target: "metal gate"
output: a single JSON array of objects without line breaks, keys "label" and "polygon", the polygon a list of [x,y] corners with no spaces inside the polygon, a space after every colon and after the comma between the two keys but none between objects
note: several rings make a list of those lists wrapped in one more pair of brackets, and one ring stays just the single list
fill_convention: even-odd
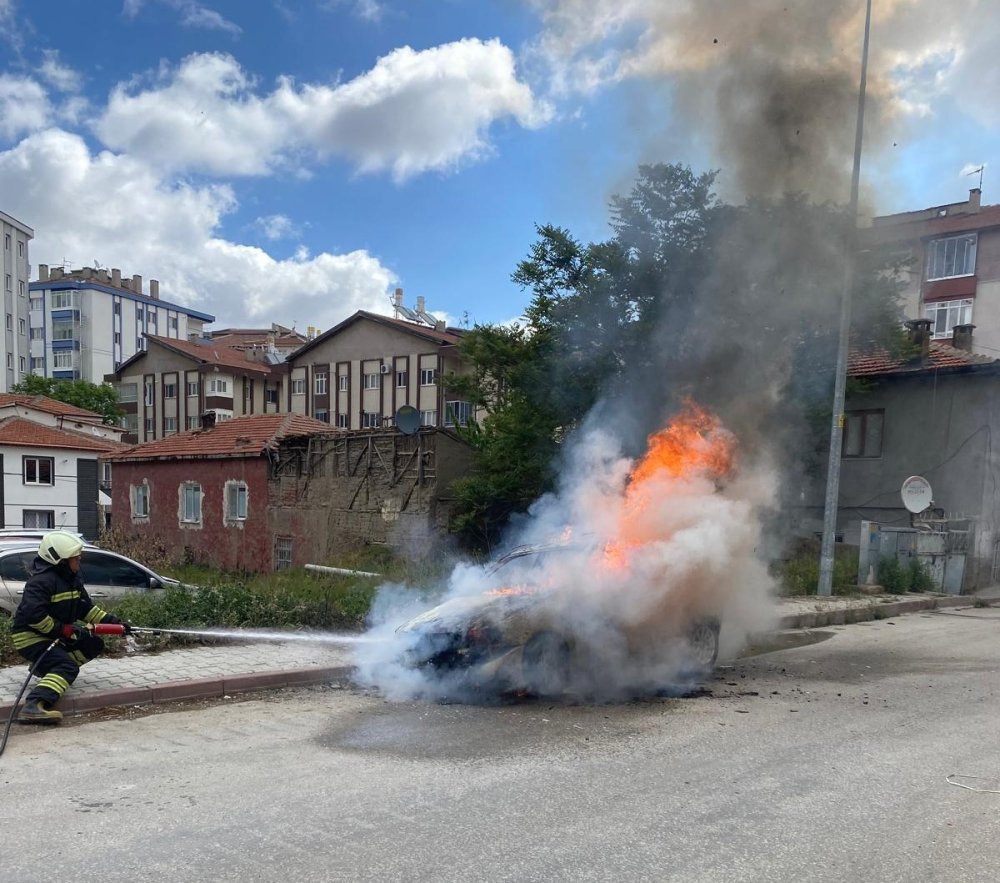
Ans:
[{"label": "metal gate", "polygon": [[[962,528],[943,521],[923,528],[886,526],[870,521],[862,521],[858,580],[859,584],[871,583],[878,570],[878,562],[884,558],[894,557],[906,567],[913,558],[924,564],[937,590],[952,594],[961,594],[964,583],[967,557],[972,545],[973,527],[964,519]],[[995,553],[994,570],[998,566]]]}]

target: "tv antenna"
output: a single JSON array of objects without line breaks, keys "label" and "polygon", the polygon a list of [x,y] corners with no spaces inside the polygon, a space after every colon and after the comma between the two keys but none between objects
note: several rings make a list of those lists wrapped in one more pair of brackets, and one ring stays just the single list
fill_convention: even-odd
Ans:
[{"label": "tv antenna", "polygon": [[972,169],[964,174],[967,176],[973,175],[979,173],[979,182],[978,186],[981,192],[983,183],[983,175],[985,167],[985,164],[981,164],[979,167]]}]

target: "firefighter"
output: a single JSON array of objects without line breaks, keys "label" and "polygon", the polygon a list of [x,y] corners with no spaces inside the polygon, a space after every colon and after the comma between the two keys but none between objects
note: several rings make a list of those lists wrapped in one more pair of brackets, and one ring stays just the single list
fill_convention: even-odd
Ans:
[{"label": "firefighter", "polygon": [[[95,605],[88,594],[79,574],[84,544],[79,537],[69,532],[56,530],[44,535],[30,569],[30,574],[12,623],[12,643],[21,656],[37,667],[34,672],[39,679],[27,698],[18,718],[22,723],[58,723],[63,714],[53,707],[74,681],[82,665],[98,656],[104,648],[103,641],[89,631],[88,626],[98,623],[121,623],[120,619]],[[128,624],[123,624],[127,635],[130,630]]]}]

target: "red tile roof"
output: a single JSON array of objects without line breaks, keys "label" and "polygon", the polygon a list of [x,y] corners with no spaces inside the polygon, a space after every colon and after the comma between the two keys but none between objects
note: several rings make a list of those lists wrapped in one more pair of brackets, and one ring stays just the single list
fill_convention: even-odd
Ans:
[{"label": "red tile roof", "polygon": [[927,359],[894,357],[884,350],[850,353],[848,361],[848,375],[852,377],[867,377],[887,375],[901,375],[916,374],[945,369],[956,369],[999,364],[1000,360],[960,350],[948,345],[930,341]]},{"label": "red tile roof", "polygon": [[148,339],[166,348],[187,356],[201,363],[239,370],[265,374],[270,373],[269,365],[248,360],[241,351],[232,347],[216,343],[204,345],[184,340],[153,335],[147,335]]},{"label": "red tile roof", "polygon": [[101,414],[53,399],[43,395],[30,396],[5,393],[0,393],[0,408],[12,405],[21,405],[51,414],[63,416],[74,416],[84,418],[96,418],[99,422],[103,419]]},{"label": "red tile roof", "polygon": [[338,432],[330,424],[301,415],[284,413],[254,415],[217,422],[211,429],[200,429],[168,436],[162,439],[124,448],[109,456],[108,459],[126,461],[164,459],[193,459],[259,456],[264,450],[275,448],[281,439]]},{"label": "red tile roof", "polygon": [[107,439],[99,438],[82,433],[43,425],[21,417],[14,416],[0,420],[0,445],[14,445],[26,447],[46,447],[94,451],[102,453],[120,451],[123,447],[122,443]]}]

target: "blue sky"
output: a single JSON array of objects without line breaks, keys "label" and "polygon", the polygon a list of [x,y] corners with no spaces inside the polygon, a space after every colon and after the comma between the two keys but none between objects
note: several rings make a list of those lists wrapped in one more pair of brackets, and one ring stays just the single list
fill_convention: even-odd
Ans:
[{"label": "blue sky", "polygon": [[[389,293],[400,285],[408,305],[423,295],[430,310],[453,323],[506,321],[517,317],[529,299],[509,278],[534,241],[536,223],[559,223],[585,242],[607,237],[607,199],[628,190],[639,162],[683,161],[700,171],[721,167],[720,188],[726,199],[742,199],[745,190],[718,95],[754,81],[747,73],[773,63],[783,70],[856,77],[860,40],[859,0],[460,0],[0,0],[0,209],[34,227],[32,263],[99,265],[161,280],[161,296],[216,315],[220,326],[279,323],[326,328],[360,308],[389,313]],[[873,117],[865,155],[865,200],[879,214],[960,200],[977,181],[962,170],[985,162],[984,202],[1000,202],[992,182],[1000,116],[995,17],[987,0],[955,0],[945,21],[930,0],[876,0],[872,56]],[[845,152],[821,169],[805,166],[779,179],[837,198],[846,196]],[[782,123],[813,128],[817,142],[830,142],[822,126],[853,138],[850,116],[837,104],[822,117]],[[784,162],[750,140],[738,161]]]}]

